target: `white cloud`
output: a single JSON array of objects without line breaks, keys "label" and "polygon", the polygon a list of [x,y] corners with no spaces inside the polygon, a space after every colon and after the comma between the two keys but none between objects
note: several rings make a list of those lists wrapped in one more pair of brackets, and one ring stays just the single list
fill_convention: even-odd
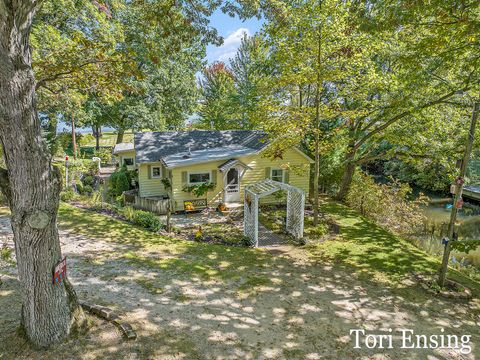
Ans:
[{"label": "white cloud", "polygon": [[249,29],[241,27],[236,30],[232,32],[224,39],[224,43],[215,49],[213,56],[216,60],[225,62],[234,57],[244,35],[251,36]]}]

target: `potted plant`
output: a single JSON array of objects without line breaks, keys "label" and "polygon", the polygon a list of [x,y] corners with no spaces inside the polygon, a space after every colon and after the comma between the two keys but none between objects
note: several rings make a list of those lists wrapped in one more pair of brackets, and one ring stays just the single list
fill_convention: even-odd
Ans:
[{"label": "potted plant", "polygon": [[192,211],[194,210],[194,206],[193,206],[192,202],[186,202],[184,205],[186,211]]}]

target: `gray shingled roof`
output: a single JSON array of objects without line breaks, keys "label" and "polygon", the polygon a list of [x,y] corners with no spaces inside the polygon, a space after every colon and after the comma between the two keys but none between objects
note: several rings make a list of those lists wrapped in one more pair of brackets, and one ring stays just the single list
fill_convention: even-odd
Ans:
[{"label": "gray shingled roof", "polygon": [[120,152],[129,151],[134,150],[134,144],[132,143],[118,143],[120,144],[116,144],[113,150],[113,154],[117,154]]},{"label": "gray shingled roof", "polygon": [[173,167],[214,160],[222,160],[231,158],[237,156],[246,155],[258,152],[268,145],[266,134],[262,131],[246,130],[218,131],[210,131],[195,130],[184,132],[154,132],[136,133],[134,138],[136,154],[136,163],[163,161],[167,167]]}]

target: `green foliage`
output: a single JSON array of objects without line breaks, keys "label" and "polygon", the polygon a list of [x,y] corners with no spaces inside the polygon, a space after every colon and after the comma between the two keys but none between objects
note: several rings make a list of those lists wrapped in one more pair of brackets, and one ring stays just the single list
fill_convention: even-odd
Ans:
[{"label": "green foliage", "polygon": [[367,175],[360,171],[357,171],[346,199],[347,204],[353,209],[357,210],[364,216],[368,217],[385,226],[395,232],[405,234],[413,234],[420,231],[425,221],[425,216],[420,207],[426,203],[426,199],[421,197],[417,200],[410,200],[411,189],[408,184],[404,184],[394,181],[390,184],[376,184],[372,176]]},{"label": "green foliage", "polygon": [[112,149],[108,148],[100,148],[99,150],[95,150],[94,152],[94,156],[100,158],[102,163],[110,163],[112,158]]},{"label": "green foliage", "polygon": [[166,190],[170,190],[171,188],[171,183],[169,179],[167,178],[162,178],[161,181],[163,185]]},{"label": "green foliage", "polygon": [[109,194],[114,197],[117,197],[122,195],[124,191],[129,191],[132,187],[132,182],[135,182],[138,175],[135,170],[129,171],[125,165],[124,165],[118,169],[113,173],[111,175],[109,179]]},{"label": "green foliage", "polygon": [[61,200],[65,202],[68,202],[76,200],[79,198],[79,195],[70,187],[61,192],[60,195]]},{"label": "green foliage", "polygon": [[112,196],[116,197],[122,195],[123,191],[128,191],[130,188],[130,183],[128,179],[127,173],[124,171],[120,170],[113,173],[111,175],[109,179],[109,192]]},{"label": "green foliage", "polygon": [[127,207],[122,208],[122,212],[121,212],[124,217],[125,217],[127,221],[133,222],[134,220],[135,213],[135,209],[134,208],[130,206],[125,206]]},{"label": "green foliage", "polygon": [[213,183],[209,182],[210,183],[204,183],[193,185],[187,185],[183,187],[182,191],[186,192],[191,193],[197,197],[200,197],[207,194],[211,190],[215,189],[216,185],[217,184]]},{"label": "green foliage", "polygon": [[200,82],[202,104],[198,111],[199,118],[198,122],[198,126],[202,128],[209,129],[224,130],[237,128],[237,121],[235,113],[233,109],[232,102],[233,97],[236,92],[233,75],[223,62],[217,62],[203,70],[203,78]]},{"label": "green foliage", "polygon": [[450,244],[451,249],[459,252],[468,254],[471,251],[473,251],[480,247],[480,240],[462,240],[458,241],[452,241]]},{"label": "green foliage", "polygon": [[133,216],[133,223],[140,226],[155,232],[159,231],[161,229],[162,225],[158,217],[154,214],[150,212],[146,211],[139,210],[135,210]]},{"label": "green foliage", "polygon": [[248,247],[253,247],[255,246],[255,242],[250,237],[246,236],[242,236],[241,239],[241,243],[242,241],[243,246]]}]

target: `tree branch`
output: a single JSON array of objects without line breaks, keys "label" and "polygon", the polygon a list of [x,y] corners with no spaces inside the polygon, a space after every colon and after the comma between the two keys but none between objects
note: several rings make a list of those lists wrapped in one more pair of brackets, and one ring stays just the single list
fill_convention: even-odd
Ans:
[{"label": "tree branch", "polygon": [[459,91],[465,91],[469,89],[469,86],[467,86],[462,89],[452,91],[434,100],[428,102],[417,108],[413,110],[408,110],[401,113],[393,117],[387,121],[373,129],[362,138],[354,145],[356,150],[370,138],[381,131],[387,128],[394,123],[407,116],[412,115],[414,111],[422,110],[435,105],[441,103],[455,95]]}]

